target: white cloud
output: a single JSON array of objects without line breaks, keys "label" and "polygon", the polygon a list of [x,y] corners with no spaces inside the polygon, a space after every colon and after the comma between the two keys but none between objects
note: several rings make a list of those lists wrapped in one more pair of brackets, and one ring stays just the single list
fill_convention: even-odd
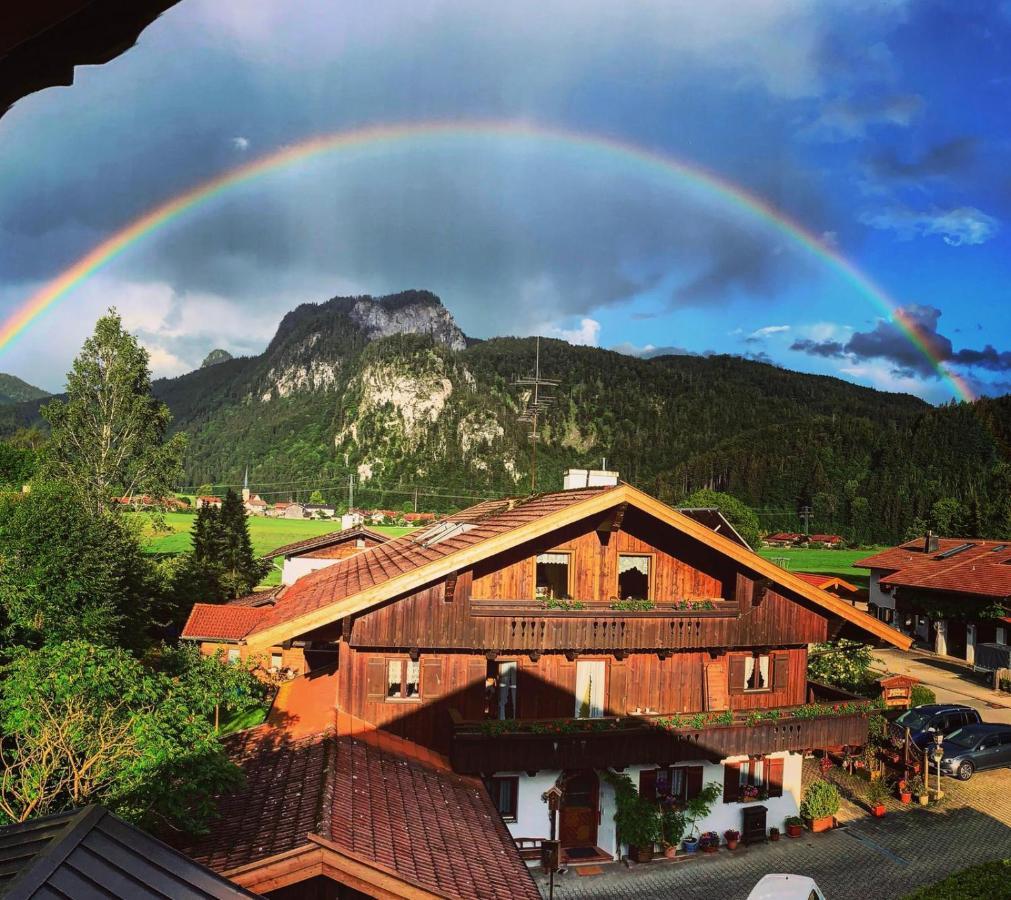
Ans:
[{"label": "white cloud", "polygon": [[864,213],[859,217],[862,223],[876,229],[894,231],[900,240],[909,240],[916,236],[938,236],[950,246],[980,245],[994,237],[999,229],[998,220],[974,207],[962,207],[946,210],[918,211],[901,207],[895,207],[875,213]]},{"label": "white cloud", "polygon": [[795,327],[800,336],[819,342],[834,340],[840,340],[844,341],[848,339],[853,330],[852,326],[829,322],[819,322]]},{"label": "white cloud", "polygon": [[601,326],[600,322],[588,317],[584,317],[579,320],[578,325],[570,329],[563,328],[553,324],[543,326],[544,333],[564,340],[571,344],[596,347],[599,343],[599,338]]},{"label": "white cloud", "polygon": [[757,329],[750,334],[749,338],[760,340],[764,339],[775,334],[782,333],[789,331],[792,326],[786,325],[771,325]]},{"label": "white cloud", "polygon": [[249,148],[250,144],[249,139],[243,136],[236,136],[231,139],[232,146],[238,151],[243,152]]}]

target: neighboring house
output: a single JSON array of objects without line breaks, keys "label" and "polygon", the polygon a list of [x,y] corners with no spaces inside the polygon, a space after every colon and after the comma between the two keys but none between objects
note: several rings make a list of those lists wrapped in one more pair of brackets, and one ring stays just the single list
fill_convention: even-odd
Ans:
[{"label": "neighboring house", "polygon": [[136,510],[147,509],[175,510],[188,508],[188,504],[174,497],[157,497],[146,494],[139,494],[114,498],[113,502],[118,505],[131,507]]},{"label": "neighboring house", "polygon": [[364,525],[365,519],[364,515],[358,511],[351,511],[341,516],[341,528],[345,530],[357,527]]},{"label": "neighboring house", "polygon": [[279,556],[283,557],[282,584],[289,585],[310,572],[332,565],[367,548],[386,542],[388,537],[360,525],[329,534],[314,537],[282,546],[264,555],[265,558],[273,559]]},{"label": "neighboring house", "polygon": [[[685,800],[713,780],[723,786],[721,799],[700,826],[704,830],[741,829],[758,793],[769,826],[796,814],[802,791],[802,754],[815,748],[859,747],[867,740],[867,711],[858,706],[804,708],[825,695],[806,679],[807,646],[828,639],[841,624],[906,649],[912,641],[833,595],[756,555],[738,541],[624,483],[484,502],[422,529],[371,547],[281,588],[268,605],[233,610],[197,604],[184,633],[210,608],[241,654],[298,642],[304,647],[307,675],[287,683],[275,701],[269,722],[291,724],[316,750],[293,770],[329,780],[323,808],[345,809],[360,797],[343,767],[354,752],[339,743],[355,730],[375,741],[397,741],[400,752],[447,763],[463,779],[482,778],[512,837],[539,840],[557,833],[567,861],[615,857],[623,851],[616,837],[614,791],[601,772],[624,771],[646,795],[663,790]],[[258,834],[273,828],[271,816],[247,813],[241,794],[222,800],[221,844],[260,847]],[[426,832],[444,813],[417,801],[411,781],[387,778],[383,803],[416,809]],[[390,866],[388,851],[365,838],[359,848],[364,858]],[[501,823],[491,820],[479,833],[498,847]],[[196,855],[224,873],[245,863]],[[544,798],[548,791],[562,798],[553,824]],[[614,608],[619,600],[644,600],[645,609]],[[499,896],[493,889],[476,883],[473,896]],[[445,859],[440,874],[456,872],[459,860]],[[270,750],[255,750],[254,757],[267,765]],[[212,642],[216,635],[204,625],[199,637]],[[408,826],[400,831],[409,842],[417,836]]]},{"label": "neighboring house", "polygon": [[296,502],[291,502],[286,505],[283,511],[282,517],[288,519],[303,519],[307,517],[305,506],[303,504]]},{"label": "neighboring house", "polygon": [[195,505],[197,509],[207,506],[217,508],[221,508],[222,504],[222,500],[220,497],[208,495],[209,496],[197,496]]},{"label": "neighboring house", "polygon": [[858,561],[853,565],[870,570],[869,595],[870,610],[881,620],[933,646],[935,652],[973,662],[976,643],[1011,643],[1011,617],[1005,614],[1011,599],[1011,542],[938,537],[927,535]]},{"label": "neighboring house", "polygon": [[310,504],[308,503],[303,505],[304,515],[311,518],[320,518],[324,517],[329,518],[333,518],[336,512],[335,507],[325,504]]},{"label": "neighboring house", "polygon": [[267,515],[271,517],[278,517],[276,518],[284,517],[287,509],[293,504],[287,501],[275,502],[268,511]]},{"label": "neighboring house", "polygon": [[837,576],[824,574],[797,572],[796,576],[817,587],[852,603],[856,603],[861,597],[862,592],[859,587]]},{"label": "neighboring house", "polygon": [[804,535],[797,533],[778,532],[765,537],[764,541],[768,546],[781,547],[788,547],[797,545],[804,539]]},{"label": "neighboring house", "polygon": [[836,549],[844,547],[845,540],[843,536],[836,534],[813,534],[805,538],[807,543],[820,543],[825,545],[829,548]]},{"label": "neighboring house", "polygon": [[427,512],[411,512],[403,514],[404,521],[410,525],[416,526],[424,524],[430,523],[436,520],[436,514]]},{"label": "neighboring house", "polygon": [[210,900],[249,900],[258,896],[224,878],[99,806],[93,805],[0,828],[0,895],[6,900],[42,900],[46,898],[127,898],[131,900]]},{"label": "neighboring house", "polygon": [[247,485],[242,488],[242,500],[247,515],[267,515],[269,504],[258,495],[250,491]]}]

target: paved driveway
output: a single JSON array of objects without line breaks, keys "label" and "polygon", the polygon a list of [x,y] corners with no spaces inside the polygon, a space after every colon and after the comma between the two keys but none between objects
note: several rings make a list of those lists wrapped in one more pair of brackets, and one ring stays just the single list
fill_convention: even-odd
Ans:
[{"label": "paved driveway", "polygon": [[[947,795],[939,805],[926,808],[901,806],[895,801],[883,819],[873,819],[858,804],[865,783],[835,770],[830,775],[848,797],[839,816],[842,827],[827,834],[791,839],[784,836],[779,842],[694,858],[685,862],[658,861],[628,868],[621,864],[606,866],[602,875],[582,877],[573,870],[555,879],[555,896],[561,900],[569,898],[671,898],[675,900],[743,900],[761,876],[779,871],[813,876],[829,900],[892,900],[972,864],[1011,856],[1011,769],[977,774],[969,783],[941,780]],[[810,764],[805,772],[805,783],[818,774]],[[538,884],[546,898],[547,883],[539,875]]]}]

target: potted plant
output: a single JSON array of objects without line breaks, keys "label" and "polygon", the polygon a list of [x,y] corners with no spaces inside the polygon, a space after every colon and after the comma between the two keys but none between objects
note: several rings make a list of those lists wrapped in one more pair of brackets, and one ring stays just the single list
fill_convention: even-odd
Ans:
[{"label": "potted plant", "polygon": [[903,779],[898,782],[898,793],[901,804],[907,805],[911,802],[912,794],[911,790],[909,788],[909,782]]},{"label": "potted plant", "polygon": [[780,840],[781,833],[779,829],[775,827],[771,827],[769,830],[769,841],[775,842]]},{"label": "potted plant", "polygon": [[686,802],[683,812],[687,836],[684,841],[684,849],[690,853],[699,848],[698,824],[710,814],[713,806],[722,795],[723,791],[722,785],[717,782],[710,782],[694,797]]},{"label": "potted plant", "polygon": [[910,793],[918,798],[920,805],[926,806],[928,802],[928,793],[923,777],[916,773],[908,782],[908,788]]},{"label": "potted plant", "polygon": [[713,831],[707,831],[702,834],[699,839],[699,849],[705,853],[714,853],[718,851],[720,844],[720,839],[718,834]]},{"label": "potted plant", "polygon": [[615,791],[616,811],[614,817],[620,839],[624,843],[628,845],[628,858],[637,862],[649,862],[653,856],[654,845],[661,840],[661,817],[660,810],[656,802],[640,796],[629,775],[612,775],[608,778]]},{"label": "potted plant", "polygon": [[817,779],[811,783],[805,792],[800,809],[800,816],[805,819],[810,830],[814,833],[824,832],[832,828],[834,823],[834,817],[840,807],[840,797],[838,789],[831,783],[822,779]]},{"label": "potted plant", "polygon": [[674,858],[686,828],[686,822],[684,814],[678,806],[668,800],[662,802],[660,819],[661,833],[661,841],[664,846],[664,853],[666,858]]},{"label": "potted plant", "polygon": [[871,813],[876,817],[883,817],[886,813],[885,801],[890,792],[886,779],[882,778],[872,781],[869,785],[867,795]]},{"label": "potted plant", "polygon": [[803,820],[797,816],[792,816],[786,819],[785,824],[788,836],[792,838],[799,838],[802,834]]},{"label": "potted plant", "polygon": [[740,838],[740,832],[734,829],[729,829],[724,832],[724,836],[729,850],[734,850],[737,848]]}]

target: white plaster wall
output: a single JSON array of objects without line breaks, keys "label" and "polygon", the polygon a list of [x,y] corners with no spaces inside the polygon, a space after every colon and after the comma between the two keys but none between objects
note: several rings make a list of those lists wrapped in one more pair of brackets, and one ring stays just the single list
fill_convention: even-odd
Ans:
[{"label": "white plaster wall", "polygon": [[880,578],[881,574],[880,570],[870,570],[868,600],[879,607],[884,608],[895,609],[895,600],[892,595],[883,591],[880,586]]},{"label": "white plaster wall", "polygon": [[[497,776],[518,776],[517,821],[506,824],[514,838],[548,838],[550,832],[547,804],[541,800],[541,795],[553,786],[561,773],[557,771],[542,771],[531,777],[524,772],[497,772]],[[802,755],[797,753],[776,753],[769,756],[784,758],[783,796],[755,802],[767,807],[767,826],[785,830],[785,819],[798,814],[802,791]],[[616,810],[613,788],[601,776],[600,789],[600,818],[597,845],[614,856],[618,855],[614,817]],[[709,816],[698,825],[699,832],[716,831],[722,837],[724,831],[731,828],[742,830],[744,803],[722,803],[722,797],[716,801]],[[714,781],[723,786],[723,765],[697,759],[677,765],[703,765],[703,784]],[[628,766],[624,771],[637,787],[640,772],[655,766]],[[744,762],[748,757],[730,757],[723,762]]]},{"label": "white plaster wall", "polygon": [[310,572],[332,565],[341,561],[334,558],[316,558],[303,556],[285,559],[282,571],[282,581],[283,585],[289,585]]}]

